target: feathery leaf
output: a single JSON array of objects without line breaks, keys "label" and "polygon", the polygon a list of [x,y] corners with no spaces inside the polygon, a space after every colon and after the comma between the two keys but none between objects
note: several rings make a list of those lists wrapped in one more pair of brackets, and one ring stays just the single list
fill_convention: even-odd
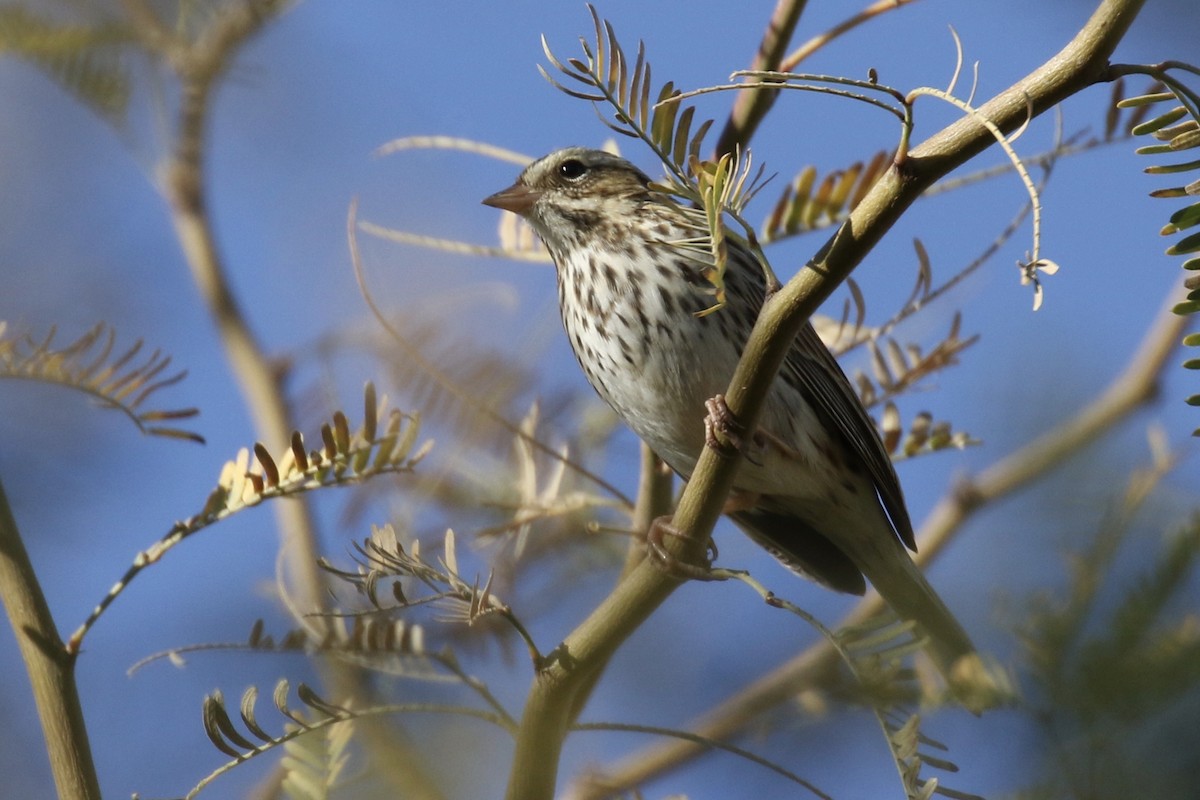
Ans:
[{"label": "feathery leaf", "polygon": [[[1143,95],[1119,100],[1117,105],[1123,108],[1133,108],[1148,115],[1151,108],[1169,102],[1177,102],[1175,106],[1133,126],[1130,131],[1137,136],[1151,136],[1165,144],[1138,148],[1136,152],[1145,155],[1171,155],[1200,146],[1200,93],[1184,84],[1171,73],[1169,66],[1147,70],[1158,77],[1159,82]],[[1174,212],[1165,226],[1160,230],[1161,235],[1174,235],[1196,224],[1200,219],[1200,203],[1194,203]],[[1188,161],[1154,165],[1145,169],[1148,174],[1171,175],[1186,173],[1200,174],[1200,158]],[[1200,193],[1200,179],[1186,184],[1153,191],[1150,196],[1162,198],[1193,198]],[[1200,251],[1200,235],[1190,234],[1175,242],[1166,252],[1170,255],[1187,255]],[[1188,299],[1174,308],[1177,314],[1194,314],[1200,310],[1195,286],[1190,278],[1185,281],[1185,288],[1189,289]],[[1200,392],[1185,398],[1190,405],[1200,405]],[[1197,69],[1193,68],[1177,70],[1193,77]],[[1185,269],[1193,268],[1196,259],[1189,259],[1184,265]],[[1197,347],[1197,343],[1185,340],[1185,346]],[[1199,426],[1192,434],[1200,437]],[[1185,368],[1196,360],[1187,359]]]},{"label": "feathery leaf", "polygon": [[128,104],[131,82],[122,57],[135,41],[133,30],[114,22],[63,22],[38,15],[23,4],[0,4],[0,53],[7,53],[34,64],[63,89],[110,123],[121,124]]},{"label": "feathery leaf", "polygon": [[53,329],[39,342],[27,334],[9,334],[6,323],[0,320],[0,378],[27,380],[55,384],[84,392],[97,400],[101,406],[118,410],[127,417],[145,434],[205,443],[203,437],[191,431],[155,424],[164,421],[190,419],[199,413],[196,409],[144,410],[141,406],[155,393],[180,381],[186,376],[186,371],[181,371],[160,379],[172,359],[156,350],[147,357],[139,358],[143,344],[141,339],[113,359],[116,331],[105,323],[100,323],[66,346],[59,348],[52,346],[57,332]]},{"label": "feathery leaf", "polygon": [[[254,447],[259,466],[256,471],[249,466],[249,450],[243,448],[235,460],[225,463],[217,485],[198,513],[174,525],[158,542],[137,554],[128,570],[106,595],[68,641],[67,652],[77,652],[85,635],[116,598],[141,571],[160,560],[168,551],[198,531],[261,502],[330,486],[358,483],[380,474],[410,473],[433,446],[431,441],[414,450],[396,446],[399,433],[389,432],[406,423],[409,428],[419,426],[419,417],[393,410],[388,413],[388,431],[380,438],[368,439],[362,427],[352,434],[345,416],[341,411],[335,412],[332,425],[321,426],[324,449],[312,450],[303,461],[295,456],[295,445],[303,443],[298,433],[280,456],[274,458],[260,442]],[[367,416],[376,412],[374,389],[368,385],[363,398],[372,410]],[[385,460],[375,457],[384,446],[389,450]],[[411,445],[416,435],[404,435],[403,440]]]}]

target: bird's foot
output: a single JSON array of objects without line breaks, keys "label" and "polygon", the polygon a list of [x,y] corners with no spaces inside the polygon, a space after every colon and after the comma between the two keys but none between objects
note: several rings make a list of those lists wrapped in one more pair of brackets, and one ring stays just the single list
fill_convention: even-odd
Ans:
[{"label": "bird's foot", "polygon": [[666,549],[665,540],[667,536],[684,539],[691,538],[674,526],[670,516],[660,516],[652,522],[646,536],[647,552],[650,561],[667,574],[683,579],[708,581],[714,579],[711,570],[711,566],[718,553],[715,543],[710,536],[705,544],[705,552],[702,563],[696,564],[685,562]]},{"label": "bird's foot", "polygon": [[723,394],[718,394],[704,402],[708,413],[705,419],[705,440],[708,447],[714,449],[721,455],[728,458],[740,453],[757,466],[761,466],[766,443],[758,433],[748,434],[746,427],[737,419],[728,407]]}]

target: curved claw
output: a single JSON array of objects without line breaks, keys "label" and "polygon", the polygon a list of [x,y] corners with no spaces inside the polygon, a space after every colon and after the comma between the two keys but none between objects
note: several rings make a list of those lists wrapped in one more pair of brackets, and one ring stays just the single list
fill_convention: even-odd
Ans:
[{"label": "curved claw", "polygon": [[[704,402],[708,413],[705,419],[705,444],[727,458],[741,452],[753,465],[762,466],[761,455],[766,447],[758,434],[748,435],[746,427],[740,423],[729,409],[723,394],[718,394]],[[718,437],[718,432],[724,441]]]},{"label": "curved claw", "polygon": [[706,543],[706,550],[702,564],[692,564],[681,560],[666,549],[663,537],[670,536],[680,538],[689,538],[673,525],[671,517],[663,516],[655,519],[647,532],[646,537],[648,556],[652,563],[668,574],[681,579],[709,581],[717,579],[712,576],[711,567],[718,553],[717,548],[710,536]]}]

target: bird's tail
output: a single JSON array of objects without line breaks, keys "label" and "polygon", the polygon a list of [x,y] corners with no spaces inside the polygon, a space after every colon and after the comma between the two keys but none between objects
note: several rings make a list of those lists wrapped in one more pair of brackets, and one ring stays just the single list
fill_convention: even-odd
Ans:
[{"label": "bird's tail", "polygon": [[778,510],[764,503],[755,508],[730,514],[740,527],[787,566],[838,591],[861,594],[865,591],[864,576],[900,618],[914,623],[928,640],[927,652],[951,688],[968,706],[981,708],[993,702],[984,697],[992,680],[965,630],[925,578],[900,541],[887,527],[881,511],[877,519],[841,518],[835,528],[841,535],[834,540],[786,509]]},{"label": "bird's tail", "polygon": [[952,686],[956,681],[956,663],[965,656],[976,655],[976,650],[969,636],[908,555],[896,544],[889,553],[873,553],[867,558],[855,559],[869,581],[898,616],[915,623],[928,639],[927,651],[943,676]]}]

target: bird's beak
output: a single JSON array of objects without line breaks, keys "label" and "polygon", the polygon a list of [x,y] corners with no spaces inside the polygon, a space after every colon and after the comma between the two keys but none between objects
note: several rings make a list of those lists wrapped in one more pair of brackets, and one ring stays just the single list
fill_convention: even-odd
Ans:
[{"label": "bird's beak", "polygon": [[529,212],[540,197],[541,192],[520,183],[516,183],[508,188],[494,194],[484,199],[483,204],[525,216]]}]

